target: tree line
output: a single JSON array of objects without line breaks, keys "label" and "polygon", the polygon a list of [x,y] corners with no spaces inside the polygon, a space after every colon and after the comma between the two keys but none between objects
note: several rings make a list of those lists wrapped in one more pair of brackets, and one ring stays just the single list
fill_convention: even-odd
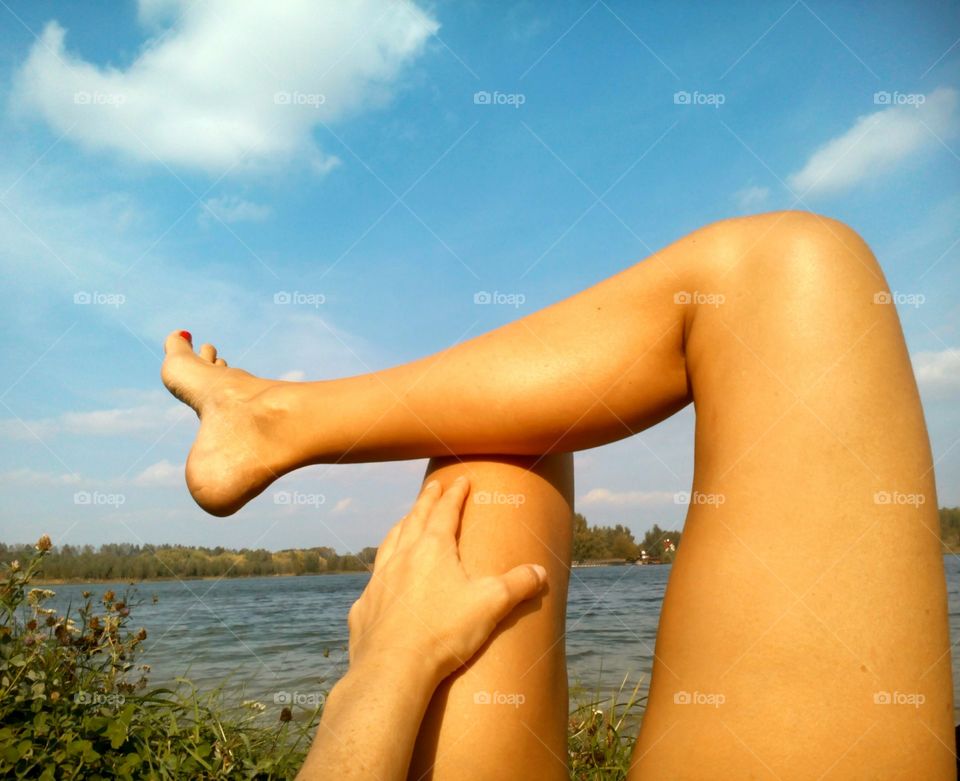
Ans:
[{"label": "tree line", "polygon": [[641,541],[637,543],[631,530],[620,524],[613,526],[590,526],[586,518],[577,512],[574,516],[573,533],[572,560],[578,562],[611,559],[624,559],[630,561],[641,559],[645,554],[646,558],[666,562],[672,561],[680,542],[681,532],[664,530],[656,524],[646,533]]},{"label": "tree line", "polygon": [[[67,544],[53,547],[44,561],[44,577],[50,580],[146,580],[169,578],[299,575],[362,571],[371,567],[376,555],[376,547],[367,547],[355,553],[340,554],[330,546],[272,551],[261,549],[231,549],[220,546],[206,547],[117,543],[98,546]],[[671,562],[683,536],[679,530],[666,530],[655,524],[638,542],[630,529],[620,524],[613,526],[591,526],[583,514],[575,513],[573,525],[572,559],[576,562],[615,559],[634,561],[642,558]],[[952,550],[960,550],[960,507],[939,509],[941,537],[944,546]],[[28,560],[34,546],[0,543],[0,564]]]},{"label": "tree line", "polygon": [[[374,560],[376,548],[365,548],[358,552],[341,555],[329,547],[274,551],[262,549],[230,549],[219,546],[211,548],[180,545],[141,545],[121,543],[102,545],[96,548],[90,545],[56,545],[46,557],[44,564],[44,578],[51,580],[136,580],[174,578],[291,575],[319,574],[329,572],[365,571]],[[29,558],[33,545],[13,545],[0,543],[0,564]]]}]

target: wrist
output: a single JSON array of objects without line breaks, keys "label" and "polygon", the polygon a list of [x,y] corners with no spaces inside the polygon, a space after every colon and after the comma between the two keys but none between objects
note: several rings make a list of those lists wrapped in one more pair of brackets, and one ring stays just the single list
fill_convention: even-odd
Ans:
[{"label": "wrist", "polygon": [[411,693],[425,690],[427,698],[431,695],[444,677],[438,666],[428,655],[409,652],[400,652],[394,650],[365,655],[355,661],[351,661],[345,678],[371,683],[375,682],[377,686],[387,686],[399,688]]}]

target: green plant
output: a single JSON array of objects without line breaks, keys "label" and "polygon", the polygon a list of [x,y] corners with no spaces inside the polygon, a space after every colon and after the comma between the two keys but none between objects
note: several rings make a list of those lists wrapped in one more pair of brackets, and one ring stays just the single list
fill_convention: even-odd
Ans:
[{"label": "green plant", "polygon": [[601,696],[600,688],[590,696],[579,686],[572,687],[572,698],[575,704],[570,713],[568,735],[568,753],[570,777],[576,781],[619,781],[627,776],[645,697],[639,697],[640,679],[630,691],[625,677],[616,692],[608,697]]},{"label": "green plant", "polygon": [[227,779],[242,778],[292,778],[300,767],[322,707],[318,706],[295,720],[289,707],[281,710],[277,721],[264,724],[265,706],[258,703],[227,705],[222,688],[202,694],[182,678],[176,688],[147,689],[149,667],[136,661],[147,632],[129,628],[133,590],[119,597],[108,589],[96,603],[87,591],[73,618],[69,608],[63,616],[46,606],[54,592],[29,586],[41,572],[43,559],[52,546],[48,537],[41,537],[28,561],[8,563],[0,573],[0,774],[4,778],[74,779],[85,778]]}]

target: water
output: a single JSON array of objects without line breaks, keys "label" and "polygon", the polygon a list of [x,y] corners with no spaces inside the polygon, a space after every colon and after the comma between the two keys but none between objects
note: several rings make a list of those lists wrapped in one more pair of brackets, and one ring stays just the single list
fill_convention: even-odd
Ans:
[{"label": "water", "polygon": [[[243,687],[245,697],[273,703],[284,692],[309,696],[328,689],[345,671],[347,660],[346,613],[369,579],[366,573],[340,575],[144,583],[137,590],[143,604],[133,610],[133,626],[148,629],[142,660],[152,666],[150,684],[161,685],[185,674],[202,688],[213,688],[229,677],[231,685]],[[631,687],[642,677],[641,693],[647,690],[659,613],[670,566],[577,568],[571,577],[568,610],[567,652],[570,678],[592,690],[617,688],[626,674]],[[960,642],[960,557],[946,556],[952,642]],[[85,588],[99,595],[107,586],[55,585],[57,608],[78,599]],[[956,713],[960,713],[960,653],[953,656]]]}]

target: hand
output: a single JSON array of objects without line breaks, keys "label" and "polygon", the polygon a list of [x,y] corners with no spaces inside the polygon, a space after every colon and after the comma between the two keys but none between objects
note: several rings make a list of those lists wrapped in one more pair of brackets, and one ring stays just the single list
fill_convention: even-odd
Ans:
[{"label": "hand", "polygon": [[486,641],[500,621],[518,604],[538,594],[546,583],[546,570],[538,564],[521,565],[502,575],[469,579],[460,559],[456,535],[465,498],[469,491],[469,480],[461,476],[444,492],[436,479],[425,486],[409,514],[391,529],[378,551],[371,580],[348,614],[350,666],[411,664],[433,675],[436,683],[469,661]]}]

